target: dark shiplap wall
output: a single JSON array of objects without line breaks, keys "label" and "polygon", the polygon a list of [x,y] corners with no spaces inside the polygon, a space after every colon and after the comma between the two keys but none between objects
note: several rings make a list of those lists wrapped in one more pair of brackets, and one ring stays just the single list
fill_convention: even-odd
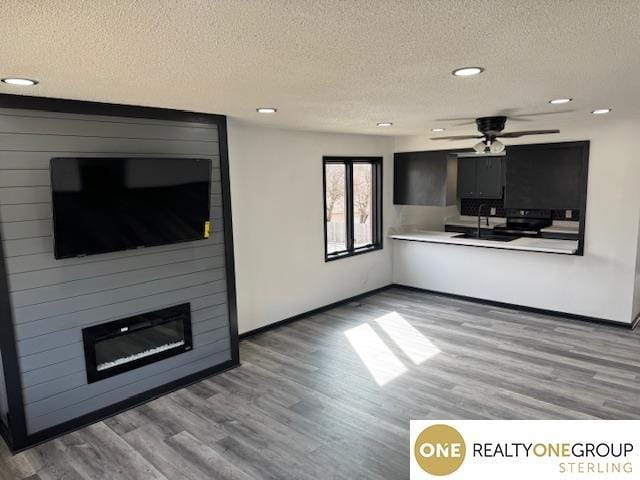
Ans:
[{"label": "dark shiplap wall", "polygon": [[[211,125],[152,120],[0,109],[0,217],[19,354],[28,431],[33,433],[93,411],[129,397],[231,359],[226,285],[218,138],[216,126]],[[64,260],[54,260],[49,163],[56,156],[154,156],[212,158],[212,237],[207,240]],[[194,333],[194,350],[88,386],[86,381],[81,328],[184,302],[191,302]]]}]

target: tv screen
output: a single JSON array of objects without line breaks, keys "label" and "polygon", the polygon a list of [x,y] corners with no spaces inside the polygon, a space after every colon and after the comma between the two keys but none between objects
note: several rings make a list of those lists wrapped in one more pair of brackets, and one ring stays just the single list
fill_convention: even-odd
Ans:
[{"label": "tv screen", "polygon": [[203,159],[163,158],[85,158],[53,158],[50,164],[53,208],[54,254],[57,259],[117,251],[203,239],[209,236],[211,161]]}]

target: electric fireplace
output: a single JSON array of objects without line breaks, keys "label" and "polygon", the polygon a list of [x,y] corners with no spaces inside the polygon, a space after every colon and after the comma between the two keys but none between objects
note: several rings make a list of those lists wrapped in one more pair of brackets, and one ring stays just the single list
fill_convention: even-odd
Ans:
[{"label": "electric fireplace", "polygon": [[89,384],[191,350],[193,346],[191,327],[191,312],[189,303],[183,304],[114,321],[83,329],[83,334],[87,379]]}]

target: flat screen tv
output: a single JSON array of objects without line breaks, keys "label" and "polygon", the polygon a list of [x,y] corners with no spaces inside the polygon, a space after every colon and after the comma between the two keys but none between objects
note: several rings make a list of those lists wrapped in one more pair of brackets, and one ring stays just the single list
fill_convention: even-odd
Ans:
[{"label": "flat screen tv", "polygon": [[88,255],[197,240],[208,237],[210,213],[211,160],[205,159],[162,158],[52,158],[50,166],[53,210],[54,254],[57,259]]}]

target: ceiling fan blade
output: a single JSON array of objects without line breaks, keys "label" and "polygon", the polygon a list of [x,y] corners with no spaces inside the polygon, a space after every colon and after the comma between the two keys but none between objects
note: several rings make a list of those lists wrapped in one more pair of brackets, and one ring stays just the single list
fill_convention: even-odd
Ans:
[{"label": "ceiling fan blade", "polygon": [[498,115],[502,115],[507,117],[509,121],[518,122],[530,122],[538,119],[535,117],[544,116],[571,113],[574,111],[570,109],[555,110],[553,111],[544,112],[518,113],[520,109],[512,108],[509,109],[504,109],[497,113]]},{"label": "ceiling fan blade", "polygon": [[507,117],[509,122],[531,122],[532,120],[523,116],[511,116]]},{"label": "ceiling fan blade", "polygon": [[474,123],[475,121],[475,117],[451,117],[449,118],[439,118],[434,120],[434,121],[439,122],[461,122]]},{"label": "ceiling fan blade", "polygon": [[462,127],[466,126],[475,125],[475,118],[471,117],[459,117],[457,118],[439,118],[434,120],[434,122],[441,123],[450,123],[450,126],[455,127]]},{"label": "ceiling fan blade", "polygon": [[432,140],[453,140],[472,139],[480,139],[484,137],[481,135],[458,135],[456,136],[450,136],[434,137],[429,139]]},{"label": "ceiling fan blade", "polygon": [[560,130],[555,129],[553,130],[539,130],[521,131],[502,133],[496,137],[503,138],[516,138],[529,135],[552,134],[560,133]]},{"label": "ceiling fan blade", "polygon": [[566,109],[560,109],[552,111],[541,112],[521,113],[514,114],[512,115],[508,115],[510,119],[519,118],[525,118],[545,116],[572,113],[576,110]]}]

